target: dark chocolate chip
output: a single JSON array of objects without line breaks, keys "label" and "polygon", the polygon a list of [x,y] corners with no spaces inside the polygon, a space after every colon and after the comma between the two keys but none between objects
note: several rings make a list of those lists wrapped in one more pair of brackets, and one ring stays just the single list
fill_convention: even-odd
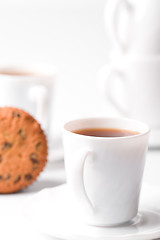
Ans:
[{"label": "dark chocolate chip", "polygon": [[15,117],[20,118],[21,116],[18,112],[14,111],[13,113],[13,117]]},{"label": "dark chocolate chip", "polygon": [[19,175],[15,178],[14,182],[15,184],[19,182],[21,180],[21,176]]},{"label": "dark chocolate chip", "polygon": [[37,156],[36,153],[31,153],[30,156],[30,160],[31,160],[33,164],[38,164],[40,162],[37,160]]},{"label": "dark chocolate chip", "polygon": [[26,181],[29,181],[33,178],[31,174],[27,174],[24,176]]},{"label": "dark chocolate chip", "polygon": [[3,178],[4,181],[6,181],[10,179],[11,177],[11,175],[9,174],[4,177]]},{"label": "dark chocolate chip", "polygon": [[26,136],[23,130],[21,129],[19,129],[18,134],[23,140],[27,137]]},{"label": "dark chocolate chip", "polygon": [[11,175],[9,174],[4,177],[1,175],[0,176],[0,180],[2,180],[6,181],[10,179],[11,177]]},{"label": "dark chocolate chip", "polygon": [[0,153],[0,164],[2,161],[2,155]]},{"label": "dark chocolate chip", "polygon": [[35,147],[36,149],[37,150],[38,150],[41,144],[41,142],[38,142]]},{"label": "dark chocolate chip", "polygon": [[4,142],[2,145],[1,149],[3,150],[10,149],[12,146],[12,144],[8,142]]},{"label": "dark chocolate chip", "polygon": [[19,129],[18,134],[21,135],[22,133],[22,129]]}]

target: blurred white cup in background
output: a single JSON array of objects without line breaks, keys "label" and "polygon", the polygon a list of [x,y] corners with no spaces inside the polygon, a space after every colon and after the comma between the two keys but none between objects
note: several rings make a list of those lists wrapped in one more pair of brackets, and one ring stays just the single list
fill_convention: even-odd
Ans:
[{"label": "blurred white cup in background", "polygon": [[108,0],[105,7],[104,17],[105,19],[106,30],[114,48],[116,48],[116,52],[119,49],[122,53],[137,54],[160,54],[160,23],[159,19],[160,13],[160,0]]},{"label": "blurred white cup in background", "polygon": [[160,146],[160,91],[160,56],[145,57],[143,56],[132,57],[126,56],[116,56],[111,59],[110,64],[106,64],[100,71],[98,77],[98,84],[100,89],[102,93],[105,97],[119,112],[122,116],[134,118],[146,122],[150,125],[152,131],[151,132],[150,145],[156,146]]},{"label": "blurred white cup in background", "polygon": [[53,137],[52,134],[53,134],[50,129],[52,123],[53,101],[55,84],[56,74],[55,67],[50,65],[29,66],[13,65],[4,65],[6,66],[0,65],[0,107],[7,106],[17,107],[26,111],[36,118],[47,135],[48,140],[50,145]]}]

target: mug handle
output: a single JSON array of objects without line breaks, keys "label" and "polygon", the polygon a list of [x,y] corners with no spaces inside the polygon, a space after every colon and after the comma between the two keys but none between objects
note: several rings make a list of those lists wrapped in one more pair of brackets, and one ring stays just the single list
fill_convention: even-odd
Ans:
[{"label": "mug handle", "polygon": [[86,160],[89,155],[93,155],[93,152],[91,151],[87,151],[84,153],[80,153],[79,156],[80,156],[78,160],[77,158],[76,164],[72,167],[75,169],[72,169],[72,181],[74,182],[73,186],[74,188],[74,192],[75,192],[77,197],[82,200],[87,207],[93,211],[95,207],[93,203],[89,197],[86,190],[84,180],[84,169]]},{"label": "mug handle", "polygon": [[47,88],[43,85],[38,85],[31,87],[29,90],[29,99],[36,104],[36,108],[35,117],[40,123],[43,127],[45,120],[45,114],[47,106],[48,98],[48,93]]},{"label": "mug handle", "polygon": [[[132,28],[131,29],[131,24],[133,19],[133,15],[134,11],[133,10],[133,6],[126,0],[111,0],[107,3],[105,11],[105,19],[107,30],[108,30],[112,40],[118,47],[122,52],[125,52],[128,46],[129,36],[131,34],[129,34]],[[118,28],[119,30],[119,15],[120,11],[123,11],[122,14],[122,16],[126,16],[124,14],[124,12],[125,8],[129,14],[129,18],[127,22],[128,24],[126,31],[125,41],[124,39],[123,41],[119,35]],[[124,6],[122,9],[121,6],[124,5]],[[125,21],[126,23],[126,20]]]},{"label": "mug handle", "polygon": [[123,72],[114,68],[110,65],[105,65],[99,72],[97,80],[98,87],[103,96],[108,99],[111,104],[122,114],[125,116],[129,116],[129,112],[128,108],[121,105],[114,93],[113,90],[114,86],[114,82],[117,77],[123,84],[123,86],[126,86],[127,82],[127,80]]}]

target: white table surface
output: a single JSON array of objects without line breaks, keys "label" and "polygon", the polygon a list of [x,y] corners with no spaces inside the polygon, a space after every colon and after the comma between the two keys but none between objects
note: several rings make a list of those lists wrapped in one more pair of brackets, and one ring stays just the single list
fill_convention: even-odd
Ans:
[{"label": "white table surface", "polygon": [[[0,239],[7,240],[15,239],[16,240],[26,240],[30,239],[39,240],[49,240],[54,239],[41,233],[36,230],[34,226],[30,226],[27,221],[24,221],[20,214],[17,214],[22,206],[24,202],[28,198],[37,192],[46,187],[52,187],[57,186],[65,182],[65,172],[64,167],[63,160],[62,160],[48,164],[45,169],[36,182],[29,187],[22,191],[18,193],[5,195],[0,195]],[[144,176],[144,181],[151,184],[155,184],[160,186],[160,173],[159,175],[160,167],[160,150],[149,150],[147,157],[147,161]],[[47,219],[44,220],[47,221]]]}]

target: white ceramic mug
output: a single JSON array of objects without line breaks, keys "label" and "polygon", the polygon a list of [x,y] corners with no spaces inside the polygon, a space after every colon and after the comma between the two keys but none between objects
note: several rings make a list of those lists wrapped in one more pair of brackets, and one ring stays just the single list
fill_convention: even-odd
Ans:
[{"label": "white ceramic mug", "polygon": [[98,77],[98,84],[101,89],[102,94],[106,97],[121,114],[122,116],[127,117],[134,118],[145,122],[150,126],[152,130],[151,132],[150,145],[156,146],[160,146],[160,92],[159,94],[160,86],[160,56],[147,57],[141,56],[135,57],[123,56],[119,56],[111,58],[110,64],[106,64],[100,71]]},{"label": "white ceramic mug", "polygon": [[160,13],[160,0],[108,0],[106,5],[104,14],[105,20],[106,30],[114,47],[124,53],[137,54],[148,54],[152,55],[156,54],[160,54],[160,23],[159,19]]},{"label": "white ceramic mug", "polygon": [[[77,217],[80,212],[84,221],[89,224],[99,226],[109,226],[121,224],[129,221],[137,215],[139,198],[147,148],[149,131],[148,126],[140,122],[134,120],[115,118],[93,118],[89,119],[84,119],[76,120],[66,123],[64,127],[63,137],[64,147],[65,164],[67,177],[67,183],[71,193],[73,200],[77,207]],[[107,128],[126,129],[140,132],[140,134],[126,137],[100,137],[86,136],[74,133],[72,132],[78,129],[84,129],[87,128]]]},{"label": "white ceramic mug", "polygon": [[40,66],[24,66],[18,65],[14,66],[8,65],[2,66],[1,64],[0,69],[0,106],[10,106],[20,108],[28,112],[36,118],[40,123],[43,128],[47,134],[48,138],[51,138],[50,133],[51,116],[53,109],[53,93],[55,84],[55,80],[56,76],[55,69],[53,66],[44,65]]}]

